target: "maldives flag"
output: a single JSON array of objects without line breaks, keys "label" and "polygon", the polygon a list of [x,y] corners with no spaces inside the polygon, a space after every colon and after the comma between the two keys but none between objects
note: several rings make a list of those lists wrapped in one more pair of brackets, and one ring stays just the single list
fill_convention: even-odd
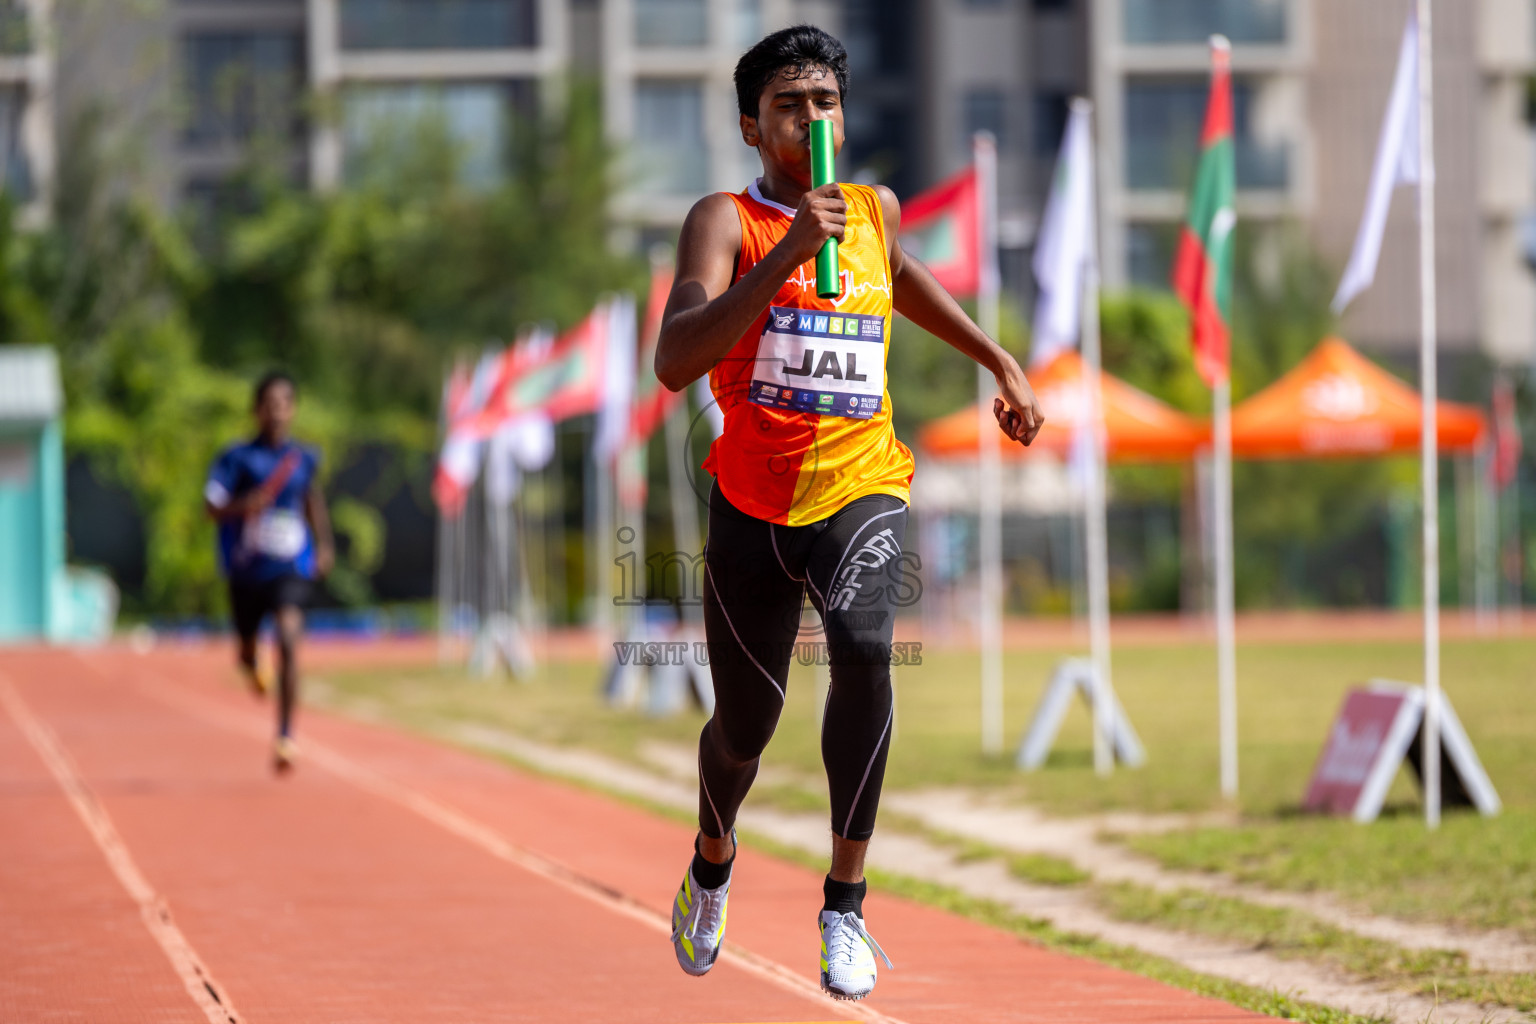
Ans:
[{"label": "maldives flag", "polygon": [[472,429],[472,425],[498,393],[507,386],[511,359],[500,350],[487,350],[472,371],[463,363],[457,364],[445,384],[442,410],[444,438],[432,486],[433,498],[446,516],[455,517],[461,512],[468,493],[480,473],[484,452],[484,436]]},{"label": "maldives flag", "polygon": [[531,337],[508,352],[505,371],[489,401],[461,424],[460,432],[469,437],[482,440],[491,436],[504,424],[532,413],[541,413],[554,422],[598,411],[604,402],[604,380],[612,318],[611,303],[603,303],[573,329],[552,343],[544,336]]},{"label": "maldives flag", "polygon": [[1212,76],[1197,172],[1173,268],[1172,283],[1175,291],[1191,311],[1193,343],[1196,368],[1211,388],[1228,377],[1231,270],[1230,238],[1236,219],[1234,206],[1235,176],[1230,68],[1230,43],[1222,36],[1212,36]]},{"label": "maldives flag", "polygon": [[981,273],[979,258],[980,191],[976,169],[972,166],[903,204],[900,242],[905,253],[915,256],[933,273],[939,284],[953,295],[968,296],[978,293]]},{"label": "maldives flag", "polygon": [[653,265],[650,287],[642,330],[640,354],[630,432],[631,444],[644,444],[684,397],[686,392],[672,392],[661,385],[655,375],[654,364],[662,318],[674,278],[673,268],[665,264]]}]

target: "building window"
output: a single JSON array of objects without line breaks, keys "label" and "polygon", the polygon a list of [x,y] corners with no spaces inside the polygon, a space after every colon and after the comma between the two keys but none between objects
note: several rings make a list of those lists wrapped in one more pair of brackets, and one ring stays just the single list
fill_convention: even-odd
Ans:
[{"label": "building window", "polygon": [[695,47],[704,45],[708,39],[708,14],[705,0],[633,0],[635,44],[642,47]]},{"label": "building window", "polygon": [[735,43],[744,49],[749,48],[764,36],[762,8],[761,0],[737,0],[734,11],[735,25]]},{"label": "building window", "polygon": [[1203,43],[1214,33],[1224,34],[1234,43],[1279,44],[1287,41],[1288,0],[1123,0],[1123,22],[1125,42],[1145,45]]},{"label": "building window", "polygon": [[182,136],[187,143],[206,144],[248,141],[256,137],[298,139],[303,133],[301,100],[305,78],[303,35],[289,32],[195,33],[183,38],[187,116]]},{"label": "building window", "polygon": [[342,50],[498,49],[536,47],[538,43],[536,0],[340,0],[340,28]]},{"label": "building window", "polygon": [[21,126],[27,103],[27,94],[24,87],[12,85],[0,86],[0,172],[3,176],[3,189],[10,199],[22,205],[34,198],[34,184],[29,160],[25,149]]},{"label": "building window", "polygon": [[29,53],[32,48],[32,33],[29,14],[26,6],[19,0],[0,0],[0,55],[19,55]]},{"label": "building window", "polygon": [[637,82],[635,91],[634,154],[636,165],[636,190],[642,194],[663,195],[694,195],[706,190],[711,175],[703,128],[703,88],[698,81],[642,80]]},{"label": "building window", "polygon": [[1032,96],[1031,152],[1037,158],[1048,158],[1058,153],[1069,115],[1070,94],[1059,91],[1038,91]]},{"label": "building window", "polygon": [[840,37],[849,55],[849,67],[853,79],[861,83],[860,89],[868,88],[870,76],[890,76],[906,82],[916,61],[916,50],[922,40],[919,28],[921,21],[916,0],[846,0],[843,4],[843,30]]},{"label": "building window", "polygon": [[1133,222],[1126,225],[1126,253],[1128,278],[1133,285],[1162,290],[1169,290],[1173,258],[1179,232],[1178,224]]},{"label": "building window", "polygon": [[397,167],[419,152],[423,142],[450,147],[460,183],[477,188],[493,187],[505,178],[515,120],[530,113],[534,104],[532,82],[506,82],[400,83],[349,86],[343,94],[342,121],[345,177],[357,182],[379,168]]},{"label": "building window", "polygon": [[[1208,83],[1203,79],[1129,77],[1125,97],[1125,186],[1134,190],[1185,190],[1193,180],[1208,94]],[[1282,190],[1289,185],[1289,147],[1285,142],[1266,143],[1253,138],[1250,115],[1257,90],[1253,81],[1233,77],[1234,156],[1239,189]]]},{"label": "building window", "polygon": [[964,133],[963,144],[969,146],[976,133],[984,131],[992,135],[1000,151],[1009,148],[1012,134],[1007,131],[1005,98],[1002,90],[995,87],[978,87],[967,90],[963,99],[963,113],[962,122]]}]

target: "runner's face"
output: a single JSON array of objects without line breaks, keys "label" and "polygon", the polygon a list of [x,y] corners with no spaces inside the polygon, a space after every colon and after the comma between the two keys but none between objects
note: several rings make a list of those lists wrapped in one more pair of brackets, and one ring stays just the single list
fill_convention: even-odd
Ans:
[{"label": "runner's face", "polygon": [[759,99],[758,117],[741,117],[741,128],[745,143],[758,149],[766,174],[787,178],[807,189],[811,187],[809,125],[812,120],[828,119],[833,122],[834,153],[841,150],[844,139],[843,110],[835,76],[826,68],[816,68],[796,76],[793,67],[779,72],[764,89]]},{"label": "runner's face", "polygon": [[276,437],[286,436],[294,414],[295,398],[293,387],[284,381],[278,381],[266,388],[256,409],[256,415],[261,434]]}]

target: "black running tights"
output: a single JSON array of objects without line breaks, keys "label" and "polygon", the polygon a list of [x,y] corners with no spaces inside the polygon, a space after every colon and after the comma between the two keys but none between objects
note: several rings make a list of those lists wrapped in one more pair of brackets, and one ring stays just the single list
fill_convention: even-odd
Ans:
[{"label": "black running tights", "polygon": [[[894,609],[915,591],[902,550],[908,506],[895,496],[874,495],[856,499],[826,519],[799,527],[773,525],[734,508],[715,487],[711,492],[708,542],[705,550],[704,615],[716,706],[700,737],[700,826],[706,836],[726,836],[756,775],[760,756],[773,734],[781,712],[792,657],[814,654],[830,665],[831,682],[823,719],[821,747],[829,784],[833,833],[848,840],[867,840],[872,835],[891,734],[893,711],[890,670]],[[823,619],[820,642],[796,643],[806,593]]]}]

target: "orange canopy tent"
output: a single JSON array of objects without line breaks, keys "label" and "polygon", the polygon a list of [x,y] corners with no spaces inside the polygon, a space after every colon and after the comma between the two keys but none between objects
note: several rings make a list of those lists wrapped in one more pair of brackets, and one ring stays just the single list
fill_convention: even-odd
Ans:
[{"label": "orange canopy tent", "polygon": [[[1111,375],[1102,374],[1102,391],[1109,461],[1172,461],[1190,458],[1209,441],[1209,427]],[[1083,362],[1077,352],[1068,350],[1029,375],[1046,419],[1046,427],[1030,448],[1002,440],[1003,457],[1017,459],[1042,448],[1064,458],[1071,446],[1075,425],[1086,422],[1088,405]],[[919,432],[920,447],[929,454],[941,457],[974,457],[978,448],[978,411],[974,405],[927,423]]]},{"label": "orange canopy tent", "polygon": [[[1240,458],[1355,457],[1418,451],[1421,431],[1421,396],[1417,391],[1365,358],[1339,338],[1328,338],[1286,375],[1237,406],[1232,413],[1233,454]],[[1473,449],[1486,433],[1486,421],[1480,409],[1443,401],[1437,404],[1438,445],[1442,451]]]}]

